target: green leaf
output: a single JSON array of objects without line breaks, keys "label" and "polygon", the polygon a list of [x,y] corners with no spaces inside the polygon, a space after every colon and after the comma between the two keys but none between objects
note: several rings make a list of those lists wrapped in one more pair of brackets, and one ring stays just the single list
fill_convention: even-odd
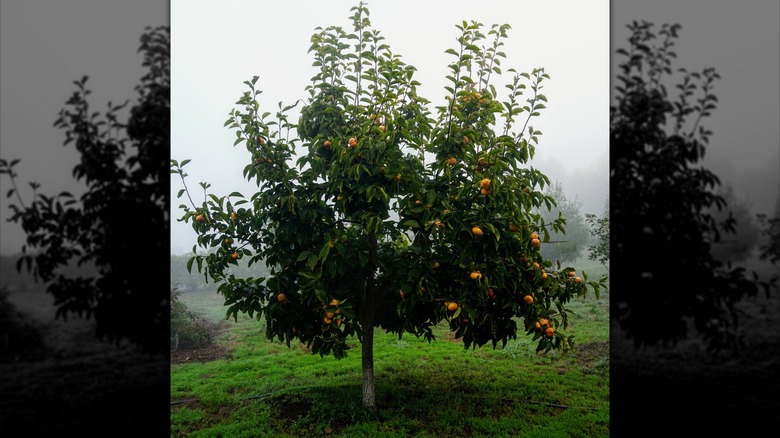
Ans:
[{"label": "green leaf", "polygon": [[494,235],[497,242],[500,240],[500,233],[492,224],[488,223],[484,225],[486,226],[485,227],[489,229],[492,235],[493,234]]},{"label": "green leaf", "polygon": [[419,228],[420,228],[420,225],[418,221],[410,219],[408,219],[401,224],[402,227]]},{"label": "green leaf", "polygon": [[315,274],[311,272],[307,271],[300,271],[300,275],[304,277],[309,279],[316,280],[317,278]]},{"label": "green leaf", "polygon": [[322,248],[318,258],[320,261],[324,263],[327,258],[329,254],[330,248],[330,242],[327,242]]},{"label": "green leaf", "polygon": [[312,254],[308,257],[307,265],[309,268],[310,269],[314,269],[314,266],[316,266],[318,259],[316,255]]}]

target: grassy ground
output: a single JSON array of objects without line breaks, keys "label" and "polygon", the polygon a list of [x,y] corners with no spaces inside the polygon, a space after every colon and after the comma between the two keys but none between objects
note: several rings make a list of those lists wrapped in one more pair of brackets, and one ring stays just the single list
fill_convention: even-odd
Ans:
[{"label": "grassy ground", "polygon": [[[461,341],[452,338],[444,326],[437,328],[437,341],[431,343],[409,336],[403,338],[378,332],[375,341],[375,366],[379,411],[372,416],[360,408],[361,354],[356,339],[347,358],[339,360],[314,356],[301,345],[288,346],[266,340],[262,323],[245,317],[233,322],[217,341],[232,354],[227,359],[194,363],[173,363],[171,371],[171,436],[209,437],[214,436],[312,436],[363,437],[430,436],[597,437],[609,435],[609,342],[608,293],[597,299],[592,295],[571,305],[576,314],[568,331],[576,335],[577,347],[567,354],[557,353],[541,356],[534,353],[535,343],[523,336],[496,351],[489,347],[465,351]],[[221,297],[214,292],[184,294],[182,298],[190,307],[213,319],[224,319]],[[575,265],[595,277],[604,268],[587,261]]]},{"label": "grassy ground", "polygon": [[13,291],[8,300],[37,323],[42,333],[42,344],[13,355],[0,356],[0,436],[7,437],[79,436],[84,437],[116,434],[119,430],[123,436],[148,436],[150,430],[157,430],[168,423],[164,408],[168,385],[169,364],[167,358],[148,356],[133,346],[123,343],[118,346],[112,342],[97,340],[93,321],[70,314],[66,320],[54,318],[53,298],[40,287],[35,289]]},{"label": "grassy ground", "polygon": [[[628,403],[615,403],[612,410],[613,432],[641,427],[644,434],[655,436],[654,432],[669,434],[669,425],[675,424],[674,431],[678,436],[718,436],[764,434],[766,430],[778,430],[780,426],[780,311],[780,294],[776,293],[766,296],[762,291],[757,297],[745,299],[737,305],[740,315],[739,334],[744,345],[742,349],[732,352],[707,352],[705,343],[693,334],[672,347],[666,348],[660,345],[637,348],[614,323],[611,338],[611,366],[614,397]],[[757,264],[748,267],[758,272],[763,279],[777,272],[776,267]],[[663,418],[663,421],[651,421],[655,418]]]}]

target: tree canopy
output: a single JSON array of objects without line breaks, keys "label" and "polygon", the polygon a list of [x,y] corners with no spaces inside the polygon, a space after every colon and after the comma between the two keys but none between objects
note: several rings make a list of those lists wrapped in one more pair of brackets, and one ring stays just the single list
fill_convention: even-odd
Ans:
[{"label": "tree canopy", "polygon": [[[487,344],[504,345],[521,330],[538,341],[537,352],[570,347],[573,338],[565,333],[569,313],[566,302],[591,288],[598,292],[605,282],[588,280],[587,275],[544,259],[538,250],[554,231],[563,230],[561,222],[544,223],[535,209],[556,204],[543,190],[551,180],[529,164],[542,133],[531,126],[529,120],[540,115],[547,102],[542,83],[551,77],[541,67],[524,74],[511,69],[501,97],[494,82],[503,76],[501,42],[508,35],[509,25],[493,25],[488,29],[476,21],[458,23],[458,46],[451,48],[446,102],[435,107],[418,93],[414,67],[404,63],[370,24],[368,8],[362,3],[351,9],[352,33],[337,26],[316,29],[309,48],[318,71],[306,88],[308,95],[297,123],[287,117],[294,105],[280,105],[272,112],[261,110],[257,76],[244,82],[248,90],[239,98],[224,125],[236,133],[235,145],[243,144],[251,158],[242,171],[245,178],[256,183],[258,190],[249,196],[236,192],[223,197],[208,193],[209,183],[201,182],[207,200],[195,205],[186,184],[185,161],[172,160],[172,173],[180,175],[189,204],[182,204],[182,220],[191,222],[202,248],[215,248],[211,255],[193,255],[189,263],[217,283],[234,317],[239,312],[265,317],[267,337],[288,343],[295,339],[310,345],[314,353],[342,357],[348,348],[347,339],[356,335],[362,344],[364,404],[373,408],[373,327],[402,335],[407,333],[433,341],[433,327],[445,321],[467,349]],[[243,258],[265,262],[269,276],[239,277],[226,271]]]}]

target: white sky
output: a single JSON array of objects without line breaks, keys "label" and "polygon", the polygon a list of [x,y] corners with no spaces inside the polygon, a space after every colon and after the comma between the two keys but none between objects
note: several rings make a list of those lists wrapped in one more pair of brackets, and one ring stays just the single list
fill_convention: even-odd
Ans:
[{"label": "white sky", "polygon": [[[609,0],[583,2],[574,0],[547,2],[518,0],[486,1],[424,1],[368,2],[372,26],[379,30],[392,51],[417,68],[415,79],[422,83],[417,92],[437,105],[444,102],[447,68],[453,57],[443,52],[456,46],[459,32],[454,26],[465,20],[482,22],[486,32],[492,24],[509,24],[511,28],[503,49],[507,56],[501,66],[527,72],[542,66],[552,79],[543,83],[550,104],[531,124],[544,132],[531,165],[544,171],[552,180],[561,180],[568,195],[583,201],[583,212],[601,212],[608,193]],[[171,1],[172,56],[172,84],[171,159],[193,159],[185,168],[189,174],[188,187],[202,200],[201,180],[212,183],[211,193],[222,196],[237,190],[247,194],[257,187],[243,180],[241,171],[250,158],[243,144],[233,148],[236,133],[222,126],[235,102],[247,88],[242,82],[257,74],[261,109],[274,113],[280,100],[286,105],[306,96],[304,89],[315,72],[308,49],[316,27],[340,26],[351,33],[350,8],[358,3],[352,0],[270,2],[232,0],[218,3],[200,0],[175,0]],[[177,175],[171,175],[172,254],[188,253],[196,241],[190,225],[174,220],[183,214],[176,193],[183,187]],[[497,89],[510,80],[508,73],[495,83]]]}]

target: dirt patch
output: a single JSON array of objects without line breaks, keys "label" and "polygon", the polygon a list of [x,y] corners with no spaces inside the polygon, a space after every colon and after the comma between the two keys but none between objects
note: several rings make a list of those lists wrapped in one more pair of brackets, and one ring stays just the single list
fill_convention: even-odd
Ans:
[{"label": "dirt patch", "polygon": [[179,350],[171,353],[171,364],[194,363],[203,363],[218,360],[226,360],[231,358],[232,354],[232,350],[224,346],[217,344],[213,344],[195,349]]},{"label": "dirt patch", "polygon": [[[236,341],[232,336],[225,345],[215,342],[200,347],[180,349],[171,352],[171,364],[194,363],[203,363],[218,360],[224,360],[232,358],[232,347],[236,345]],[[212,339],[217,339],[229,330],[231,326],[227,321],[221,321],[218,323],[212,323],[209,327],[212,332]]]},{"label": "dirt patch", "polygon": [[579,367],[588,370],[594,370],[607,364],[609,359],[609,341],[605,341],[601,342],[594,342],[575,345],[575,361]]}]

